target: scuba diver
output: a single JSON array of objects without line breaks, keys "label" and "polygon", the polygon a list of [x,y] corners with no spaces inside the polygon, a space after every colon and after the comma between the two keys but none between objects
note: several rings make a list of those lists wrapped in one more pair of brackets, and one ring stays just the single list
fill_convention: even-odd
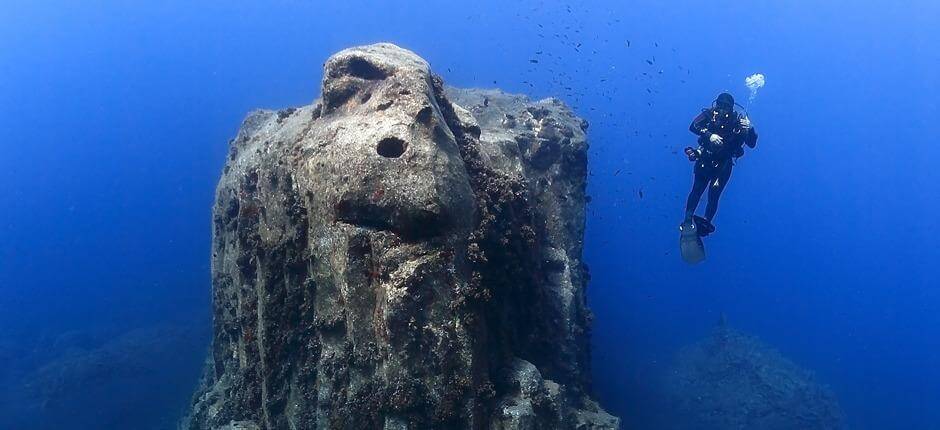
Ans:
[{"label": "scuba diver", "polygon": [[[715,231],[713,220],[717,211],[720,196],[730,178],[735,160],[744,155],[744,145],[754,149],[757,141],[757,134],[746,113],[742,115],[734,110],[736,104],[732,95],[728,93],[720,93],[710,108],[706,108],[692,121],[689,130],[698,136],[698,148],[687,147],[684,151],[690,161],[694,162],[694,179],[692,189],[687,200],[684,225],[689,225],[696,230],[698,236],[703,237]],[[707,204],[704,217],[695,216],[695,211],[706,188],[709,190]]]}]

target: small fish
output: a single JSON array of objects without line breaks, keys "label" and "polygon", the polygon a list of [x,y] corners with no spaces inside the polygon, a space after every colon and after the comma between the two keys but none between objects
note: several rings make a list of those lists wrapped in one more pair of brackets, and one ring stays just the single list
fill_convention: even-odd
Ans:
[{"label": "small fish", "polygon": [[639,189],[638,192],[639,198],[642,199],[644,198],[644,194],[642,189]]},{"label": "small fish", "polygon": [[625,43],[627,48],[629,48],[631,46],[631,42],[630,40],[626,40]]},{"label": "small fish", "polygon": [[537,63],[540,62],[536,59],[530,59],[529,62],[532,63]]},{"label": "small fish", "polygon": [[646,61],[648,64],[649,65],[653,65],[654,63],[654,62],[650,60],[646,60]]}]

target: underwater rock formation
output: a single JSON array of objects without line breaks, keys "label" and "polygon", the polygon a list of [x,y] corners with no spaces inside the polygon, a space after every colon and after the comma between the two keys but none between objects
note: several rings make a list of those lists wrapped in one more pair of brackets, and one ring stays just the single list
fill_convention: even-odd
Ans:
[{"label": "underwater rock formation", "polygon": [[675,418],[682,422],[676,428],[693,428],[706,430],[735,429],[755,429],[778,430],[798,429],[813,430],[844,430],[844,416],[835,396],[829,389],[816,383],[810,374],[754,338],[738,332],[722,323],[704,340],[682,350],[672,371],[668,374],[666,388],[674,404]]},{"label": "underwater rock formation", "polygon": [[99,346],[80,347],[70,346],[77,343],[68,338],[83,333],[67,333],[60,338],[65,345],[55,345],[63,352],[55,359],[41,366],[25,379],[25,385],[28,393],[35,395],[45,403],[54,403],[61,398],[81,396],[88,387],[109,383],[122,379],[140,378],[168,366],[168,361],[178,360],[180,351],[200,348],[196,347],[207,339],[187,329],[179,327],[167,326],[132,330],[106,342]]},{"label": "underwater rock formation", "polygon": [[12,367],[16,370],[10,378],[0,378],[4,383],[0,390],[0,427],[7,429],[92,429],[115,428],[156,429],[171,428],[179,418],[186,396],[186,382],[198,376],[198,359],[205,353],[208,330],[201,326],[178,325],[162,325],[134,329],[121,333],[104,333],[77,330],[42,339],[21,350],[13,360],[3,362],[5,368]]},{"label": "underwater rock formation", "polygon": [[585,305],[586,268],[581,262],[587,164],[586,124],[557,99],[534,101],[496,91],[447,89],[421,57],[388,43],[346,49],[326,61],[321,96],[313,105],[278,111],[257,111],[249,115],[231,146],[214,205],[212,254],[214,337],[203,380],[183,428],[196,429],[403,429],[462,428],[466,429],[617,428],[620,422],[589,399],[589,312]]}]

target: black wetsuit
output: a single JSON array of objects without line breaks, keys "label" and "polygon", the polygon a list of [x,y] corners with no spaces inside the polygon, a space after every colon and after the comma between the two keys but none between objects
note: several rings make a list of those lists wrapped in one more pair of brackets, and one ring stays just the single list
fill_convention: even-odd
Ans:
[{"label": "black wetsuit", "polygon": [[[726,112],[710,108],[704,110],[691,122],[690,131],[698,136],[701,154],[695,162],[693,187],[688,197],[686,209],[686,218],[691,219],[705,189],[710,188],[704,217],[710,224],[716,213],[720,196],[730,178],[735,159],[744,155],[743,145],[754,148],[757,141],[757,133],[753,127],[745,129],[740,124],[741,116],[733,111]],[[711,134],[717,134],[724,140],[719,146],[710,141]]]}]

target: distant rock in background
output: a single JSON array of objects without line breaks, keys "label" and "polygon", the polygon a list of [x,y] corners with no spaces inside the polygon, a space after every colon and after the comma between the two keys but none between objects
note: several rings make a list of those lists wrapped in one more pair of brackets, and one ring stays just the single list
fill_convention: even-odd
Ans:
[{"label": "distant rock in background", "polygon": [[589,312],[584,299],[588,272],[581,260],[587,171],[586,124],[558,100],[533,101],[497,91],[445,89],[443,82],[416,54],[388,43],[347,49],[326,61],[321,98],[312,105],[278,111],[257,111],[248,116],[234,141],[215,196],[212,262],[215,332],[207,368],[184,429],[555,429],[616,429],[620,423],[590,400]]},{"label": "distant rock in background", "polygon": [[14,361],[6,362],[16,367],[17,372],[6,377],[0,393],[0,427],[23,430],[42,429],[103,429],[108,428],[171,429],[182,414],[187,388],[198,375],[198,357],[205,352],[208,333],[199,326],[159,326],[134,329],[126,332],[108,335],[90,331],[72,331],[41,339],[27,348],[21,346]]},{"label": "distant rock in background", "polygon": [[720,324],[709,337],[682,350],[672,371],[668,374],[666,388],[680,422],[674,427],[703,430],[753,429],[770,430],[844,430],[844,416],[835,396],[829,389],[818,384],[809,373],[752,337]]}]

